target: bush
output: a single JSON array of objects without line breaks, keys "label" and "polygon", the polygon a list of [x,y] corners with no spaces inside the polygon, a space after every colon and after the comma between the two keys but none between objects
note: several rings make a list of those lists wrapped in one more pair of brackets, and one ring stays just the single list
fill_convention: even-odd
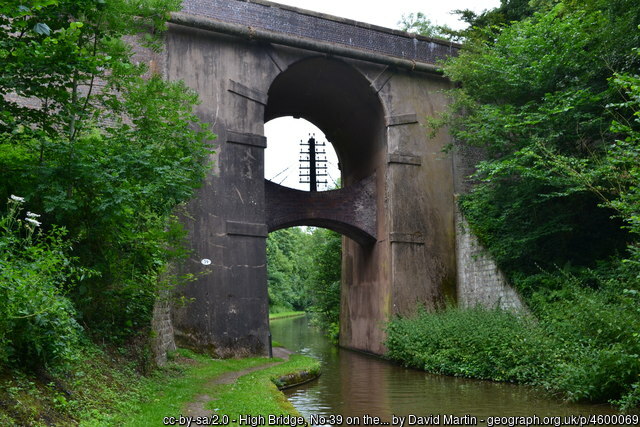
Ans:
[{"label": "bush", "polygon": [[[596,288],[577,286],[581,282],[566,274],[565,286],[534,293],[529,299],[537,320],[503,311],[477,308],[467,310],[448,308],[439,313],[428,313],[421,309],[415,318],[397,318],[387,325],[387,357],[407,366],[441,374],[539,385],[572,401],[611,402],[626,410],[638,406],[639,402],[640,368],[638,357],[640,351],[640,291],[629,286],[631,282],[600,278]],[[597,271],[590,274],[598,278]]]},{"label": "bush", "polygon": [[332,342],[337,343],[339,338],[340,322],[342,240],[341,234],[325,229],[315,229],[312,238],[314,249],[312,256],[313,269],[310,275],[309,289],[312,301],[312,305],[310,309],[313,323],[323,329]]},{"label": "bush", "polygon": [[535,306],[541,320],[540,325],[548,335],[556,339],[556,350],[559,354],[559,362],[549,377],[544,379],[547,388],[560,392],[571,400],[584,400],[602,402],[613,400],[624,406],[631,405],[631,397],[638,386],[640,375],[640,364],[638,360],[640,348],[640,296],[637,289],[626,289],[632,283],[614,279],[601,279],[596,289],[570,284],[560,291],[540,292],[534,295]]},{"label": "bush", "polygon": [[543,336],[532,321],[508,312],[499,310],[489,310],[479,307],[467,310],[449,307],[439,314],[428,313],[421,309],[416,317],[393,320],[387,327],[387,357],[408,366],[436,373],[465,377],[514,382],[536,383],[538,378],[551,370],[548,356],[542,350],[548,347]]},{"label": "bush", "polygon": [[63,226],[74,243],[74,252],[79,264],[100,273],[65,288],[85,329],[101,341],[122,343],[147,330],[159,281],[179,282],[167,269],[174,248],[181,246],[174,237],[171,215],[178,205],[190,199],[209,169],[208,158],[214,137],[193,111],[199,97],[183,83],[165,81],[132,56],[139,47],[156,47],[169,13],[180,8],[177,0],[93,1],[48,0],[32,2],[5,2],[0,5],[0,57],[10,51],[12,61],[0,61],[0,93],[17,95],[0,97],[0,200],[12,194],[23,194],[31,209],[47,214],[47,223]]},{"label": "bush", "polygon": [[20,219],[22,198],[12,196],[8,204],[8,212],[0,218],[0,363],[26,367],[60,364],[72,359],[79,339],[81,330],[74,317],[76,313],[71,303],[64,295],[63,287],[80,274],[87,274],[88,271],[75,268],[72,259],[67,254],[72,247],[64,238],[66,231],[57,227],[47,233],[36,231],[40,225],[39,215],[28,212],[24,220]]},{"label": "bush", "polygon": [[270,313],[298,310],[305,310],[311,313],[312,323],[324,330],[332,341],[337,342],[339,333],[341,256],[342,240],[341,235],[331,230],[318,228],[307,231],[297,228],[291,228],[270,233],[267,241],[268,277]]}]

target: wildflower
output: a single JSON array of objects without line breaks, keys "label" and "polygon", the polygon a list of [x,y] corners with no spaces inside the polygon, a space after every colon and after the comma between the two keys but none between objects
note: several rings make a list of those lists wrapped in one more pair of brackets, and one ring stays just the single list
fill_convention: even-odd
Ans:
[{"label": "wildflower", "polygon": [[41,224],[42,223],[32,218],[27,217],[25,220],[30,223],[35,225],[36,226],[40,226]]},{"label": "wildflower", "polygon": [[12,194],[12,195],[9,197],[13,200],[17,202],[23,202],[26,200],[22,197],[16,196]]},{"label": "wildflower", "polygon": [[26,215],[28,216],[26,217],[33,218],[37,218],[41,216],[40,214],[33,213],[29,211],[28,211]]}]

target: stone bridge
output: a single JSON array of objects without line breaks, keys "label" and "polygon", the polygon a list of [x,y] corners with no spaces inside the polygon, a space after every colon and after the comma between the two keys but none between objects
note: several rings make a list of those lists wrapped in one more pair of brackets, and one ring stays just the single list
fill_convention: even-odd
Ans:
[{"label": "stone bridge", "polygon": [[[183,11],[172,16],[164,52],[151,60],[151,68],[171,79],[181,79],[198,92],[202,101],[197,112],[218,136],[213,169],[184,216],[193,255],[183,268],[198,278],[178,291],[194,302],[172,310],[177,344],[225,357],[268,353],[270,344],[265,243],[269,231],[302,224],[330,228],[343,234],[342,287],[340,345],[377,354],[384,353],[382,324],[394,315],[410,314],[418,304],[432,308],[447,298],[465,297],[465,271],[459,260],[474,263],[469,256],[456,252],[457,225],[461,220],[455,209],[454,194],[468,172],[465,160],[441,151],[451,140],[445,130],[431,137],[425,128],[425,121],[442,111],[448,103],[443,91],[451,86],[434,64],[457,51],[458,45],[260,0],[183,0]],[[313,193],[285,188],[264,180],[264,122],[283,116],[303,117],[318,126],[333,144],[341,165],[343,190]]]}]

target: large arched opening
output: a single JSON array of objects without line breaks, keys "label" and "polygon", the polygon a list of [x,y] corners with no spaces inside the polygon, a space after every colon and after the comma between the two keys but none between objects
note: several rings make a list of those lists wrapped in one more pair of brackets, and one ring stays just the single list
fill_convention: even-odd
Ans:
[{"label": "large arched opening", "polygon": [[310,176],[310,168],[311,164],[309,139],[314,138],[317,181],[316,179],[314,191],[326,191],[341,188],[341,174],[336,153],[332,143],[317,126],[305,119],[286,116],[270,120],[264,127],[264,133],[267,140],[267,146],[265,150],[265,179],[279,185],[304,191],[313,191]]},{"label": "large arched opening", "polygon": [[[341,344],[348,347],[369,348],[352,338],[381,342],[379,325],[373,325],[365,319],[382,318],[387,309],[382,295],[376,295],[386,287],[380,284],[388,280],[388,270],[384,262],[388,245],[386,239],[379,241],[377,236],[383,236],[386,229],[384,210],[384,182],[387,161],[385,113],[377,93],[372,88],[368,79],[353,66],[343,61],[325,57],[311,57],[294,63],[276,77],[269,88],[264,118],[266,122],[281,117],[291,116],[305,119],[317,126],[332,144],[339,160],[342,189],[317,193],[287,189],[267,180],[265,182],[266,215],[269,232],[289,227],[303,225],[327,228],[342,234],[341,325]],[[360,299],[364,290],[375,304]]]},{"label": "large arched opening", "polygon": [[281,117],[290,116],[305,119],[317,126],[332,144],[337,156],[341,173],[342,189],[321,193],[308,193],[288,189],[266,180],[265,187],[267,225],[270,231],[298,225],[308,225],[328,228],[345,235],[365,247],[375,244],[377,233],[376,172],[384,156],[385,138],[384,115],[380,101],[365,77],[353,67],[341,61],[320,57],[313,57],[294,63],[274,80],[268,92],[268,102],[265,109],[265,122]]},{"label": "large arched opening", "polygon": [[372,89],[368,80],[354,68],[342,61],[321,57],[315,57],[299,61],[277,76],[268,92],[268,102],[265,109],[265,122],[284,116],[302,117],[320,128],[334,147],[340,163],[343,182],[345,187],[372,175],[375,171],[385,146],[385,126],[383,109],[376,93]]}]

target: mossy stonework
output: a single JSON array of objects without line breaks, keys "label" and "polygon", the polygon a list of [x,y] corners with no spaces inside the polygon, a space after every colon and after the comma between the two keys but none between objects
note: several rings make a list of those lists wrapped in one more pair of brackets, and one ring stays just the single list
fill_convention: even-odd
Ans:
[{"label": "mossy stonework", "polygon": [[280,390],[281,390],[298,386],[314,380],[318,378],[319,374],[316,372],[311,372],[304,370],[299,372],[288,374],[277,378],[273,381]]},{"label": "mossy stonework", "polygon": [[[452,297],[456,270],[455,164],[453,156],[442,151],[452,140],[444,130],[431,138],[424,127],[426,120],[444,110],[448,102],[442,91],[451,87],[434,65],[438,60],[457,53],[458,45],[263,1],[186,0],[180,13],[174,14],[167,34],[161,70],[168,79],[180,79],[199,93],[202,102],[197,112],[219,137],[211,171],[184,218],[193,255],[183,268],[198,279],[179,291],[194,302],[172,312],[177,345],[211,352],[224,357],[251,354],[269,354],[269,338],[265,240],[269,232],[289,225],[325,226],[343,234],[342,289],[340,345],[381,355],[385,352],[383,324],[396,314],[410,315],[419,304],[431,308]],[[333,144],[340,161],[344,189],[338,192],[295,194],[296,203],[288,203],[291,192],[273,190],[264,180],[264,122],[283,116],[304,117],[319,127]]]}]

